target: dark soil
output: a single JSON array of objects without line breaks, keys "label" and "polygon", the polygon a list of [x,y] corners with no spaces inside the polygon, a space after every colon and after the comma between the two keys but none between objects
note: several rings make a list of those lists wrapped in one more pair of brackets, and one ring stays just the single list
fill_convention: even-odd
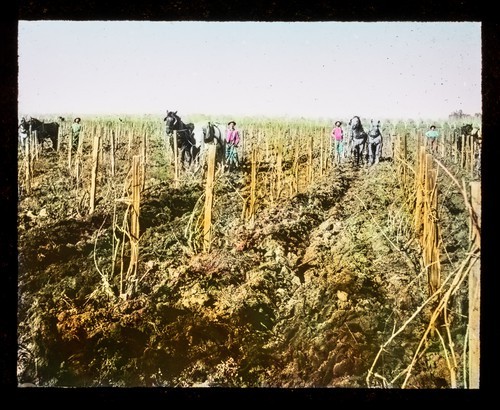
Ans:
[{"label": "dark soil", "polygon": [[[288,199],[262,200],[253,225],[242,219],[242,196],[248,176],[244,169],[218,175],[215,187],[213,241],[209,252],[203,252],[190,236],[190,220],[205,189],[200,177],[186,181],[176,188],[172,182],[148,179],[141,200],[139,265],[133,297],[120,299],[120,271],[127,267],[127,254],[113,258],[113,250],[121,234],[113,227],[121,224],[120,216],[113,225],[113,215],[123,215],[125,205],[118,201],[115,212],[103,193],[98,199],[95,213],[89,216],[80,205],[89,199],[69,195],[71,185],[61,168],[54,167],[54,157],[46,154],[37,163],[32,193],[19,201],[18,382],[39,386],[244,387],[349,387],[400,387],[429,321],[431,305],[412,316],[428,297],[427,280],[421,261],[421,250],[412,227],[412,199],[400,184],[393,161],[387,160],[368,168],[346,164],[334,168],[305,191]],[[448,182],[442,197],[440,218],[442,229],[443,275],[460,263],[470,244],[465,203],[459,193]],[[438,335],[432,335],[416,359],[405,388],[447,388],[451,385],[449,368]],[[467,291],[465,286],[449,305],[459,380],[463,380],[462,354],[466,328]],[[379,354],[380,348],[401,328],[401,332]]]}]

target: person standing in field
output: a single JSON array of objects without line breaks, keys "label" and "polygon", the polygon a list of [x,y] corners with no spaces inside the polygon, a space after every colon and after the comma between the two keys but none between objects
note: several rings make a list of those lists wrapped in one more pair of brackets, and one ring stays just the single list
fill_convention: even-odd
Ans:
[{"label": "person standing in field", "polygon": [[71,127],[72,141],[72,150],[75,152],[78,148],[80,135],[82,128],[81,122],[81,118],[77,117],[78,118],[75,118],[73,123]]},{"label": "person standing in field", "polygon": [[342,123],[340,121],[336,121],[333,128],[331,132],[331,138],[332,154],[337,164],[340,164],[344,156],[344,142],[343,144],[344,135],[343,130],[341,126]]},{"label": "person standing in field", "polygon": [[237,124],[233,121],[230,121],[227,125],[228,127],[226,131],[226,157],[225,155],[226,162],[226,166],[230,171],[232,167],[239,167],[239,163],[237,149],[240,139],[239,131],[235,128]]},{"label": "person standing in field", "polygon": [[437,147],[438,145],[437,140],[439,136],[439,133],[434,125],[431,125],[429,130],[425,133],[426,140],[431,152],[437,153]]}]

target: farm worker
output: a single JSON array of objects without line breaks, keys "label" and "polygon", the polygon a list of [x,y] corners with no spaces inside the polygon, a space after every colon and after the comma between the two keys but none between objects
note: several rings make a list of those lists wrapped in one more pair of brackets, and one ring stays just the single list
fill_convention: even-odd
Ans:
[{"label": "farm worker", "polygon": [[227,124],[228,126],[226,133],[226,166],[230,169],[232,164],[237,168],[239,165],[237,149],[240,139],[239,130],[235,129],[236,123],[233,121],[231,121]]},{"label": "farm worker", "polygon": [[431,151],[436,152],[437,152],[437,138],[439,137],[439,133],[434,125],[431,125],[430,128],[425,134],[428,144],[430,147]]},{"label": "farm worker", "polygon": [[331,132],[331,141],[333,149],[332,153],[336,159],[338,164],[340,164],[341,160],[344,156],[343,138],[344,138],[343,134],[343,130],[341,126],[342,123],[340,121],[336,121],[333,128]]},{"label": "farm worker", "polygon": [[79,144],[79,140],[81,129],[82,129],[81,120],[78,116],[77,118],[75,118],[73,123],[71,127],[72,137],[72,150],[75,151],[77,150]]}]

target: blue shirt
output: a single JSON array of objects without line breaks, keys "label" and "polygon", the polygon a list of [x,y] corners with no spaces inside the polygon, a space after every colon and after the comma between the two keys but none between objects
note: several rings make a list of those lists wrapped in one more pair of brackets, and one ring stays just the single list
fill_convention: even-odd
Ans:
[{"label": "blue shirt", "polygon": [[430,130],[426,132],[425,136],[428,138],[432,138],[434,139],[438,137],[439,135],[438,131],[434,130]]}]

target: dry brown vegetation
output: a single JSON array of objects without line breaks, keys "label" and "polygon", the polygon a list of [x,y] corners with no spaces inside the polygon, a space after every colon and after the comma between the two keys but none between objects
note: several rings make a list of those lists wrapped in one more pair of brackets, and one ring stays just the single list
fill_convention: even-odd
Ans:
[{"label": "dry brown vegetation", "polygon": [[[174,180],[171,152],[165,143],[161,120],[95,120],[85,122],[84,140],[77,155],[69,159],[64,137],[58,151],[45,149],[29,162],[23,150],[19,155],[19,205],[18,382],[44,386],[245,387],[468,388],[469,275],[480,255],[471,212],[470,182],[480,178],[473,164],[460,162],[449,144],[436,157],[430,158],[435,186],[419,187],[419,138],[424,128],[416,124],[384,124],[384,159],[376,166],[356,168],[349,162],[332,167],[328,143],[329,127],[309,123],[239,122],[245,138],[240,150],[243,166],[235,172],[216,172],[213,187],[210,247],[203,247],[206,166],[191,167]],[[92,197],[92,169],[98,157],[94,201]],[[440,192],[431,204],[421,194],[429,191]],[[92,140],[100,136],[98,156],[93,156]],[[406,135],[407,151],[403,154],[401,142]],[[434,240],[421,239],[430,231]],[[139,209],[136,222],[130,218]]]}]

